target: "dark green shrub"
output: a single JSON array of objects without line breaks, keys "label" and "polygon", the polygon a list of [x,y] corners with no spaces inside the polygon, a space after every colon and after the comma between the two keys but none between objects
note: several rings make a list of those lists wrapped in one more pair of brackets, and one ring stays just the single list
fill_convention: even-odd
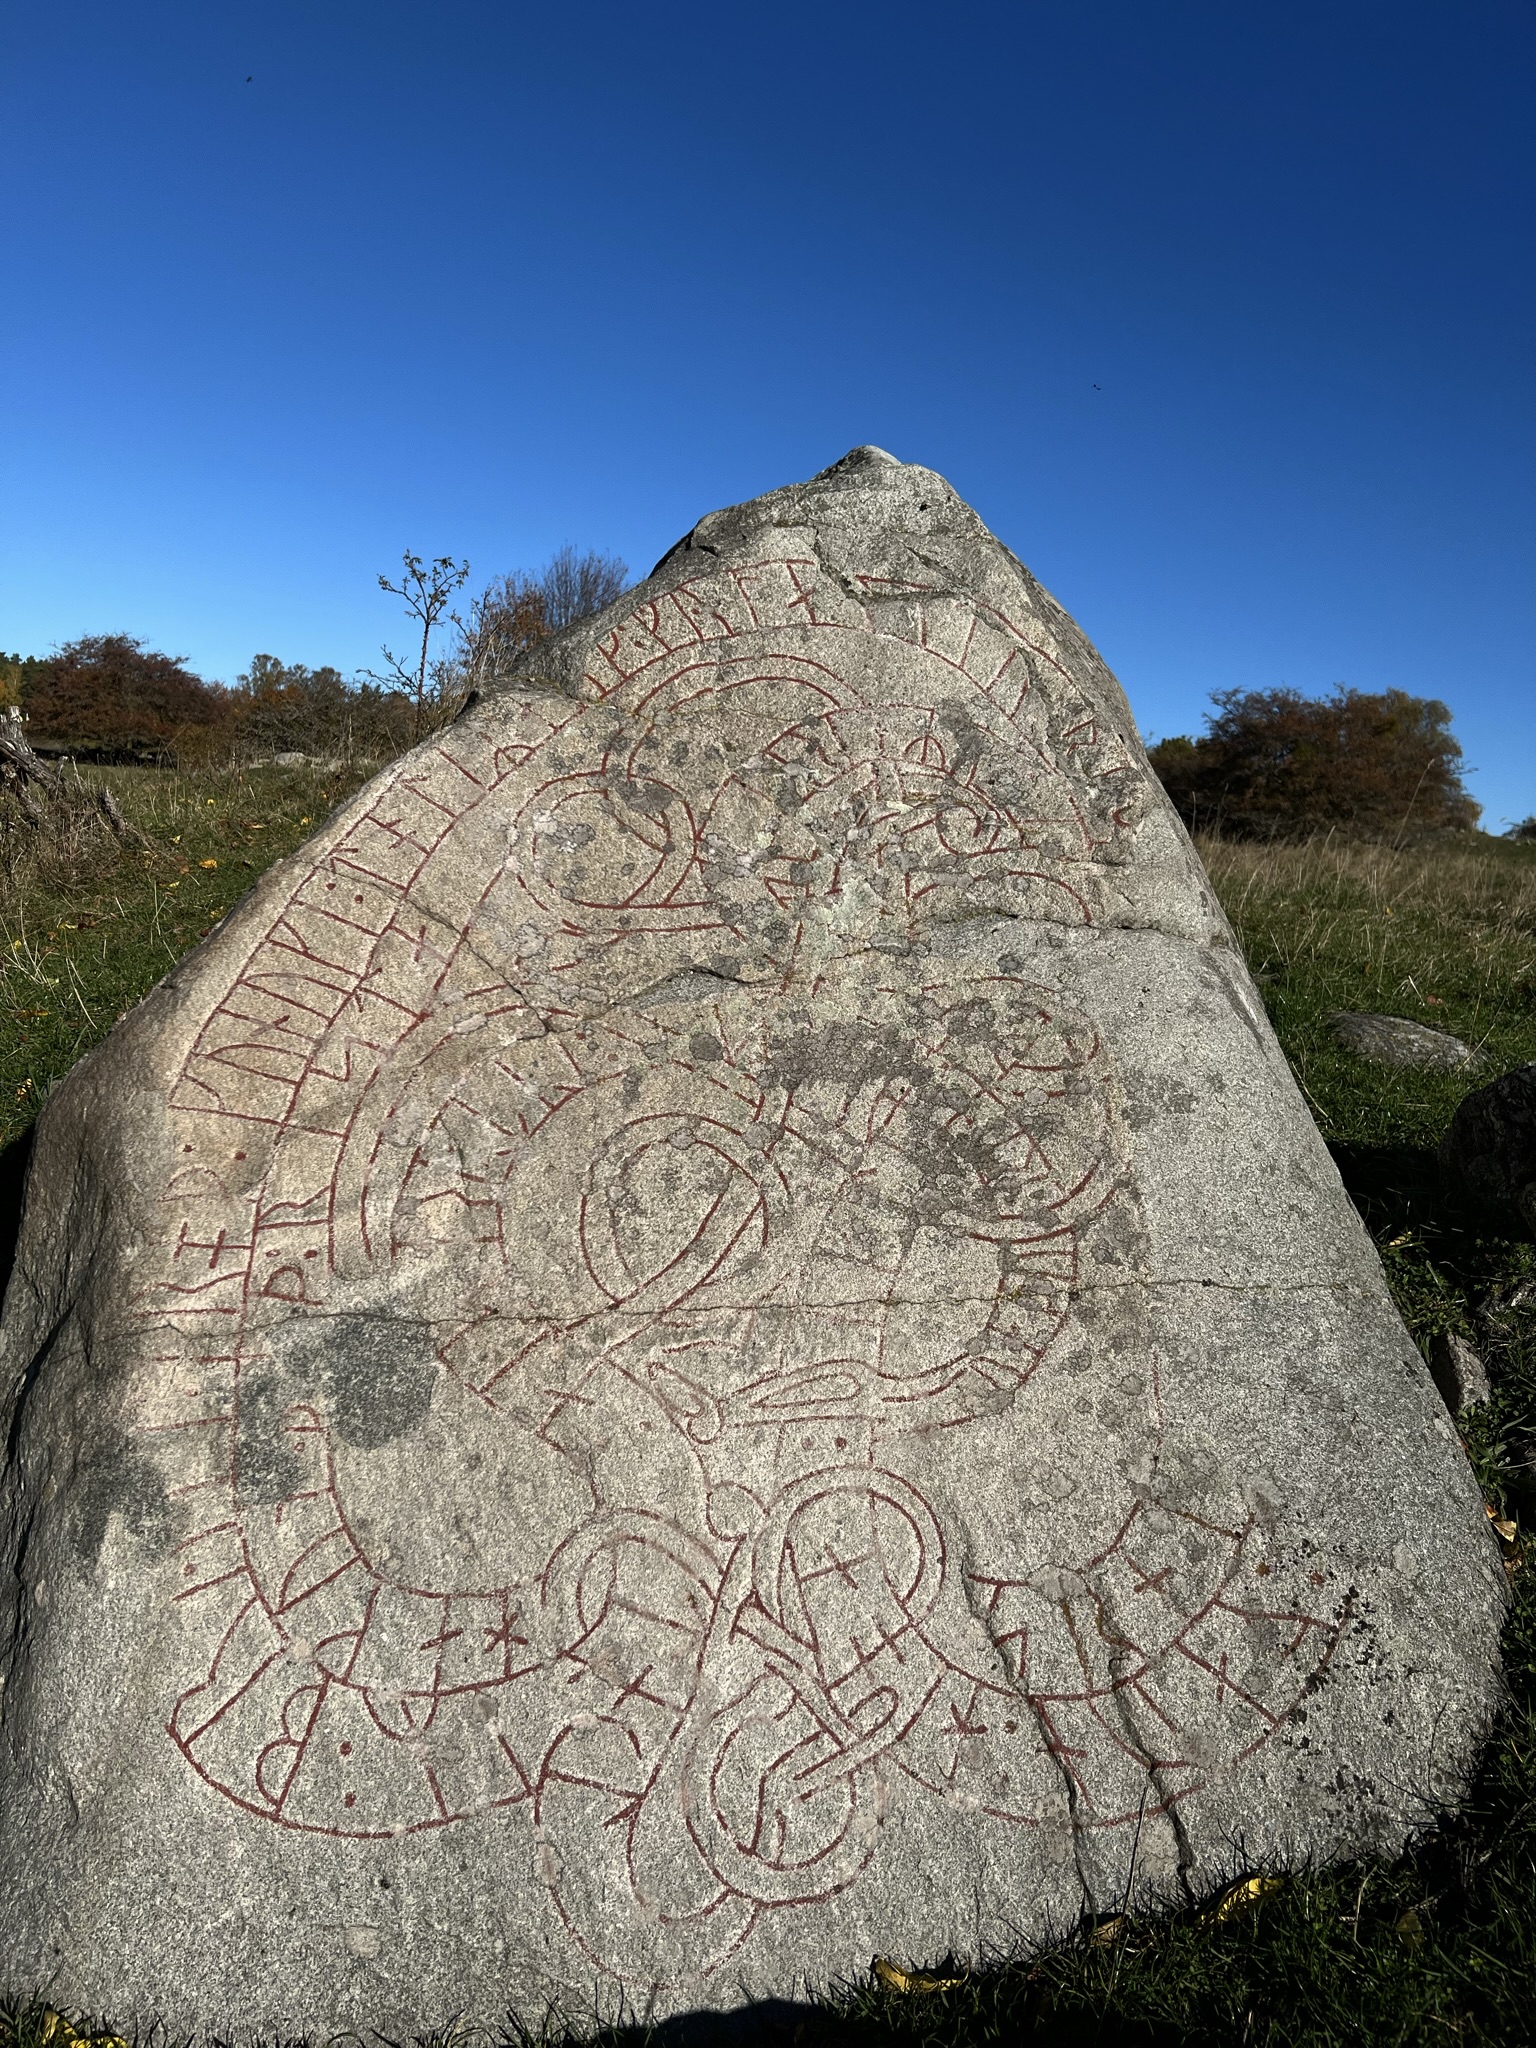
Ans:
[{"label": "dark green shrub", "polygon": [[1205,736],[1167,738],[1151,750],[1151,763],[1187,825],[1240,838],[1296,837],[1330,829],[1361,837],[1474,827],[1480,812],[1460,780],[1461,748],[1450,731],[1451,713],[1444,703],[1395,690],[1374,694],[1339,686],[1326,698],[1308,698],[1291,689],[1215,692]]}]

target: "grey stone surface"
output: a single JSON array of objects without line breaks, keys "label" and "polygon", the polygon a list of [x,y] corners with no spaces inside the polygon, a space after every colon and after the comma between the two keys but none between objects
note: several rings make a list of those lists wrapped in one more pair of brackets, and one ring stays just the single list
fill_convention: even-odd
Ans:
[{"label": "grey stone surface", "polygon": [[1511,1204],[1521,1212],[1528,1226],[1536,1233],[1536,1064],[1529,1064],[1510,1070],[1462,1099],[1440,1147],[1440,1161],[1482,1199]]},{"label": "grey stone surface", "polygon": [[1429,1362],[1431,1373],[1451,1414],[1457,1414],[1467,1408],[1484,1404],[1491,1398],[1491,1386],[1482,1357],[1470,1341],[1455,1333],[1441,1333],[1432,1340]]},{"label": "grey stone surface", "polygon": [[1329,1020],[1337,1037],[1346,1047],[1361,1057],[1396,1066],[1448,1071],[1462,1069],[1476,1062],[1475,1052],[1458,1038],[1407,1019],[1372,1013],[1334,1012]]},{"label": "grey stone surface", "polygon": [[1471,1474],[1114,680],[1080,632],[937,475],[864,449],[813,481],[705,519],[617,609],[537,651],[517,682],[385,772],[252,895],[70,1078],[44,1113],[4,1331],[0,1947],[18,1987],[195,2033],[413,2032],[463,2013],[721,2008],[901,1956],[995,1952],[1141,1895],[1200,1893],[1252,1864],[1392,1849],[1456,1793],[1495,1702],[1504,1583]]}]

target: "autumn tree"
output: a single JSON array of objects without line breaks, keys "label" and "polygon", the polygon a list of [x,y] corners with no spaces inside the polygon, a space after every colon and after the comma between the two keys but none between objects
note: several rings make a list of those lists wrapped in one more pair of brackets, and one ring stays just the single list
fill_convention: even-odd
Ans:
[{"label": "autumn tree", "polygon": [[554,634],[603,610],[625,592],[629,571],[622,559],[592,551],[579,554],[568,543],[557,550],[536,581],[548,631]]},{"label": "autumn tree", "polygon": [[28,691],[49,663],[39,657],[0,652],[0,711],[20,710]]},{"label": "autumn tree", "polygon": [[414,701],[401,690],[387,690],[369,682],[349,684],[334,667],[288,663],[262,652],[253,657],[249,669],[237,678],[230,699],[238,746],[243,753],[298,752],[347,758],[358,755],[389,756],[410,743],[415,721]]},{"label": "autumn tree", "polygon": [[189,736],[220,724],[228,714],[227,694],[190,671],[182,658],[147,649],[141,639],[122,633],[82,637],[61,647],[46,663],[33,664],[20,685],[30,744],[41,750],[97,760],[148,761],[169,759]]},{"label": "autumn tree", "polygon": [[1167,738],[1150,751],[1151,763],[1187,825],[1245,838],[1292,837],[1330,829],[1357,836],[1474,827],[1480,812],[1461,781],[1461,749],[1450,730],[1451,714],[1445,703],[1395,690],[1369,694],[1340,685],[1329,696],[1311,699],[1292,689],[1215,692],[1204,736]]}]

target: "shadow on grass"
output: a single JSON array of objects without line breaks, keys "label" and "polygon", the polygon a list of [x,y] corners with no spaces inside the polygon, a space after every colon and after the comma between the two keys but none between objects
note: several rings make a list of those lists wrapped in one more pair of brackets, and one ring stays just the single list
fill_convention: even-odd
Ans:
[{"label": "shadow on grass", "polygon": [[810,2044],[832,2037],[824,2032],[829,2016],[814,2006],[797,2001],[774,1999],[732,2012],[698,2012],[682,2014],[652,2026],[638,2025],[621,2027],[596,2036],[593,2048],[810,2048]]},{"label": "shadow on grass", "polygon": [[587,2038],[583,2048],[840,2048],[840,2044],[881,2041],[938,2044],[1024,2039],[1042,2048],[1187,2048],[1186,2028],[1116,2013],[1107,2006],[1096,2012],[1075,2001],[1060,2007],[1038,1972],[1006,1967],[1000,1971],[980,1971],[952,1994],[901,1998],[862,1988],[850,2001],[814,2003],[773,1999],[729,2012],[692,2012],[652,2025],[637,2024],[605,2030]]},{"label": "shadow on grass", "polygon": [[[1104,2004],[1059,2006],[1037,1975],[1015,1970],[980,1974],[949,1996],[924,1998],[856,1997],[852,2006],[773,1999],[729,2012],[693,2012],[653,2024],[635,2023],[589,2032],[510,2025],[421,2036],[409,2044],[371,2033],[341,2035],[328,2043],[318,2038],[275,2039],[263,2048],[577,2048],[716,2048],[840,2048],[843,2043],[902,2042],[925,2048],[1020,2039],[1042,2048],[1187,2048],[1192,2037],[1183,2026],[1125,2017]],[[182,2048],[156,2029],[128,2036],[77,2030],[77,2024],[38,2000],[24,2006],[0,2004],[0,2048]]]},{"label": "shadow on grass", "polygon": [[1485,1241],[1519,1242],[1530,1237],[1521,1217],[1515,1209],[1471,1197],[1455,1175],[1443,1168],[1432,1149],[1400,1145],[1330,1142],[1328,1148],[1354,1205],[1373,1235],[1380,1241],[1409,1231],[1449,1256],[1461,1245]]},{"label": "shadow on grass", "polygon": [[35,1129],[34,1124],[0,1149],[0,1303],[4,1298],[14,1265],[20,1230],[27,1175],[32,1158]]}]

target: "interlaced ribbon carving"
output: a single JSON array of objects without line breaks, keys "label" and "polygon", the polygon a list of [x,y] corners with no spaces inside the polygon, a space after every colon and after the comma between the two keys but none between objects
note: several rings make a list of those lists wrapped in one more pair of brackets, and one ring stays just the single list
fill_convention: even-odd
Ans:
[{"label": "interlaced ribbon carving", "polygon": [[[1082,1291],[1105,1261],[1133,1271],[1141,1238],[1129,1143],[1101,1027],[1007,953],[1007,921],[1089,926],[1136,831],[1143,772],[1077,695],[1047,625],[872,577],[854,592],[802,560],[702,576],[633,614],[596,652],[583,699],[510,697],[379,780],[257,933],[175,1079],[159,1263],[136,1301],[159,1371],[142,1420],[194,1525],[175,1556],[192,1663],[168,1731],[204,1784],[269,1823],[344,1838],[389,1836],[513,1808],[531,1818],[539,1863],[569,1935],[602,1967],[643,1980],[708,1978],[769,1911],[834,1895],[868,1868],[893,1799],[937,1798],[995,1825],[1033,1827],[1068,1794],[1076,1826],[1121,1827],[1174,1804],[1281,1726],[1337,1640],[1325,1585],[1271,1574],[1258,1509],[1226,1498],[1166,1428],[1151,1347],[1096,1359],[1076,1408],[1061,1374],[1083,1368]],[[936,932],[969,921],[1004,938],[962,958],[929,949]],[[1097,1524],[1079,1527],[1071,1460],[1094,1469]]]}]

